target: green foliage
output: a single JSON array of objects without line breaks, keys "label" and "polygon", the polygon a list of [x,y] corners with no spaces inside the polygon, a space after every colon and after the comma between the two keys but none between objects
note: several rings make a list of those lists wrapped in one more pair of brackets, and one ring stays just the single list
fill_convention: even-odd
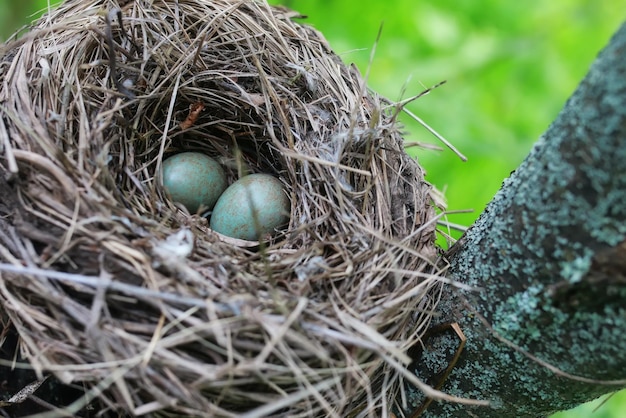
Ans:
[{"label": "green foliage", "polygon": [[[436,2],[417,2],[410,0],[375,1],[282,0],[291,7],[309,16],[308,21],[324,33],[333,48],[348,62],[355,62],[364,73],[370,67],[370,87],[393,100],[418,94],[423,88],[447,79],[447,84],[407,106],[470,158],[465,164],[449,151],[441,153],[412,149],[428,171],[428,179],[446,192],[450,210],[474,209],[474,213],[451,216],[449,221],[470,225],[501,185],[502,179],[518,166],[540,134],[546,129],[583,76],[596,54],[607,42],[626,14],[626,5],[617,6],[613,0],[592,2],[562,0],[548,3],[537,0],[522,2],[440,0]],[[406,117],[407,141],[438,142],[430,134]],[[384,27],[373,61],[368,63],[380,24]]]},{"label": "green foliage", "polygon": [[600,399],[587,403],[575,409],[554,414],[551,418],[619,418],[623,417],[624,412],[626,405],[626,391],[622,391],[615,394],[601,397]]},{"label": "green foliage", "polygon": [[[393,100],[409,97],[443,80],[448,83],[407,107],[450,141],[470,159],[465,163],[448,150],[441,152],[411,149],[428,172],[428,180],[445,191],[450,210],[474,208],[474,213],[450,215],[450,222],[470,225],[499,188],[503,179],[518,166],[536,140],[555,117],[584,74],[597,53],[606,43],[626,15],[626,2],[571,0],[508,2],[493,0],[439,0],[435,2],[417,2],[413,0],[272,0],[276,4],[284,4],[309,16],[306,21],[324,33],[331,46],[347,62],[354,62],[364,73],[369,69],[369,86]],[[48,0],[0,0],[0,39],[6,39],[15,29],[28,22],[28,15],[48,7]],[[557,414],[552,418],[576,418],[583,417],[608,418],[619,417],[626,404],[626,392],[613,397],[595,413],[590,415],[599,402],[585,405],[572,411]],[[439,143],[429,133],[406,116],[407,141]],[[383,32],[372,61],[370,57],[380,25]]]},{"label": "green foliage", "polygon": [[0,0],[0,42],[9,38],[14,32],[38,17],[46,10],[59,2],[59,0]]}]

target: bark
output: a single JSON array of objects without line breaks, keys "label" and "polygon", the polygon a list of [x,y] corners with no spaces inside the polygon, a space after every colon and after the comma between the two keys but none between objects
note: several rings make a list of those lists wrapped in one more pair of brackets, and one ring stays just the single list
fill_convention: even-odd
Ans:
[{"label": "bark", "polygon": [[[441,305],[439,323],[456,322],[468,341],[441,389],[448,394],[491,401],[488,408],[433,401],[419,417],[544,417],[556,411],[566,409],[626,386],[626,28],[624,24],[600,54],[587,75],[559,115],[522,164],[507,180],[479,219],[449,253],[449,277],[476,288],[471,292],[447,290]],[[416,351],[416,365],[412,369],[419,377],[435,385],[441,380],[461,341],[452,328],[445,328],[426,335],[424,349]],[[424,400],[418,391],[409,389],[411,406],[404,411],[409,417]]]}]

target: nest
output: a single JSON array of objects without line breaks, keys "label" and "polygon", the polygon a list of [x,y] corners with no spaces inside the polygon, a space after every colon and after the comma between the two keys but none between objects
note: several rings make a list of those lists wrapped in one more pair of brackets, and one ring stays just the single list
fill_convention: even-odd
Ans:
[{"label": "nest", "polygon": [[[402,108],[367,90],[357,69],[344,65],[317,31],[293,21],[297,14],[257,1],[221,0],[71,0],[43,18],[25,35],[4,45],[0,59],[0,128],[2,168],[0,215],[0,311],[5,331],[19,335],[18,357],[42,378],[49,375],[64,384],[78,386],[84,394],[69,409],[78,416],[335,416],[387,416],[406,407],[407,350],[418,343],[437,301],[438,277],[433,192],[417,162],[405,153],[397,116]],[[232,241],[210,230],[205,216],[190,214],[166,197],[159,174],[163,159],[182,150],[204,152],[222,163],[231,182],[246,172],[270,173],[280,179],[291,202],[290,224],[258,244]]]}]

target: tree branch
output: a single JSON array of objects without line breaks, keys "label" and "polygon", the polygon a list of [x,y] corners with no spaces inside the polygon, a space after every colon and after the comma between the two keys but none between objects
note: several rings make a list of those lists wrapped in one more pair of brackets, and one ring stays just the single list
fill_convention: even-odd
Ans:
[{"label": "tree branch", "polygon": [[[490,400],[490,408],[474,409],[453,403],[433,402],[420,417],[538,417],[571,407],[626,386],[626,28],[624,24],[601,53],[560,114],[517,170],[508,178],[480,218],[450,252],[450,277],[481,290],[470,292],[449,290],[440,306],[441,322],[457,322],[467,339],[464,351],[441,389],[453,395]],[[458,345],[458,339],[447,331],[427,338],[413,369],[419,377],[432,383],[446,368]],[[408,416],[424,399],[420,393],[411,390],[411,407],[404,412]]]}]

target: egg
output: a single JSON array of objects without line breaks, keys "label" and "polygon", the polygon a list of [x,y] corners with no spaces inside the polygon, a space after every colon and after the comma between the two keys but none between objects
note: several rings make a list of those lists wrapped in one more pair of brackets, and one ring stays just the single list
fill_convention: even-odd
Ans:
[{"label": "egg", "polygon": [[163,185],[171,200],[182,204],[192,214],[196,213],[201,206],[207,209],[212,209],[218,199],[227,187],[227,179],[224,171],[217,161],[206,155],[198,152],[182,152],[165,160],[162,167]]},{"label": "egg", "polygon": [[228,237],[251,241],[256,241],[289,221],[290,201],[278,179],[268,174],[251,174],[240,179],[228,187],[220,197],[215,206],[210,221],[210,228]]}]

